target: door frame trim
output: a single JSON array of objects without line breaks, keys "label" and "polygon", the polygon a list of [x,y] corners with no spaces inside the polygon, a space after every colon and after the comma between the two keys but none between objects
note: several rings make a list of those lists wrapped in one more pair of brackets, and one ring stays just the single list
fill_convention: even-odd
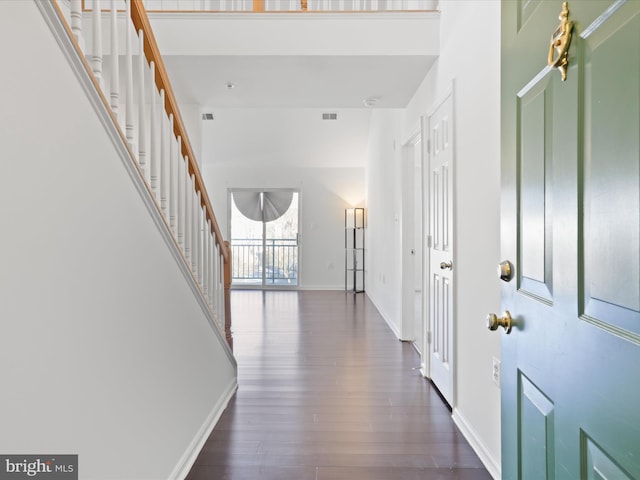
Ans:
[{"label": "door frame trim", "polygon": [[[415,147],[420,145],[420,152],[421,172],[425,165],[425,116],[421,114],[419,124],[408,136],[402,144],[401,167],[402,188],[403,192],[401,198],[401,258],[402,272],[400,341],[415,341],[409,334],[415,328],[415,267],[406,268],[414,264],[413,260],[414,256],[410,252],[411,248],[420,248],[422,255],[421,273],[422,305],[422,337],[420,341],[422,347],[420,368],[422,375],[427,371],[428,357],[425,353],[427,346],[427,337],[428,323],[425,309],[427,304],[425,297],[429,295],[425,290],[425,267],[428,263],[428,259],[425,260],[426,245],[424,232],[425,218],[425,195],[424,174],[421,179],[422,229],[420,236],[421,240],[420,245],[415,245],[415,231],[413,227],[415,200],[415,179],[413,174],[415,169]],[[410,232],[408,226],[411,225]]]}]

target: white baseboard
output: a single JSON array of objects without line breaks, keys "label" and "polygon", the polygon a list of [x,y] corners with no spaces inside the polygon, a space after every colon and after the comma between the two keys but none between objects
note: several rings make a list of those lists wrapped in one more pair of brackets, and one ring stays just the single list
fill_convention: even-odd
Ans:
[{"label": "white baseboard", "polygon": [[391,322],[388,317],[385,313],[378,305],[374,299],[375,298],[371,297],[367,292],[366,294],[369,299],[373,304],[387,324],[394,334],[398,340],[402,340],[401,337],[400,333],[396,325]]},{"label": "white baseboard", "polygon": [[238,387],[235,376],[232,381],[213,408],[176,465],[168,479],[185,479],[193,466],[199,454],[221,416]]},{"label": "white baseboard", "polygon": [[494,480],[501,480],[501,465],[486,447],[473,428],[458,409],[454,408],[452,416],[453,420],[476,453]]}]

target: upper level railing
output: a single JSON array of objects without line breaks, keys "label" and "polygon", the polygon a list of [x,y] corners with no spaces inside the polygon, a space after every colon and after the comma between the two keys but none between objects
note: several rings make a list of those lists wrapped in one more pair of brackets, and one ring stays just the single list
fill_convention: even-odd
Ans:
[{"label": "upper level railing", "polygon": [[53,0],[59,14],[66,23],[69,34],[74,37],[77,50],[85,60],[85,66],[113,119],[146,186],[199,290],[207,304],[218,327],[232,347],[229,290],[231,280],[231,262],[229,244],[224,241],[214,213],[161,56],[142,1],[138,0],[92,0],[90,13],[85,10],[84,0],[72,0],[67,4]]},{"label": "upper level railing", "polygon": [[251,12],[259,13],[270,12],[365,12],[388,11],[429,11],[437,9],[438,0],[143,0],[147,11],[152,12]]}]

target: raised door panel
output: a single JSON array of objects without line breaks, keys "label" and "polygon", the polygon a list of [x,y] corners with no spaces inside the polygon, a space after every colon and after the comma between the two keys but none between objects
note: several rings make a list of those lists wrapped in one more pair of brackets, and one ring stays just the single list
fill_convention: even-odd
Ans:
[{"label": "raised door panel", "polygon": [[518,397],[519,425],[519,450],[520,466],[519,477],[523,480],[542,480],[555,478],[554,471],[555,439],[554,404],[548,397],[521,372],[519,372],[519,393]]},{"label": "raised door panel", "polygon": [[633,480],[633,477],[621,467],[612,457],[609,453],[602,449],[599,445],[583,432],[581,432],[582,453],[581,478],[587,480]]},{"label": "raised door panel", "polygon": [[552,71],[545,71],[530,82],[518,93],[517,106],[517,115],[519,134],[517,138],[518,204],[518,279],[520,291],[533,296],[547,303],[552,301],[552,263],[551,190],[548,173],[551,168],[551,159],[550,141],[552,137],[553,93]]},{"label": "raised door panel", "polygon": [[640,340],[640,253],[638,248],[640,227],[640,149],[638,133],[640,129],[640,89],[638,83],[640,76],[640,13],[629,5],[618,3],[601,17],[599,22],[582,34],[584,49],[584,95],[583,99],[584,123],[584,171],[582,183],[583,210],[580,236],[583,252],[581,264],[582,310],[583,318],[611,331]]}]

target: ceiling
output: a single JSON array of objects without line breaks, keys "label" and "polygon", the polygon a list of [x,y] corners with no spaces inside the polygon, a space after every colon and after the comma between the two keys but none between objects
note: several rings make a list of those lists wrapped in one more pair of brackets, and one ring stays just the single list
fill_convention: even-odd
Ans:
[{"label": "ceiling", "polygon": [[[298,55],[282,56],[168,56],[164,57],[174,90],[181,103],[197,104],[210,108],[362,108],[364,99],[377,99],[375,106],[385,108],[402,108],[408,103],[435,60],[434,56],[302,56]],[[230,82],[235,88],[226,87]]]},{"label": "ceiling", "polygon": [[[284,165],[323,166],[330,157],[332,165],[364,166],[371,107],[365,107],[364,100],[373,99],[373,108],[402,108],[407,105],[437,58],[439,31],[439,16],[429,15],[389,14],[375,15],[265,16],[252,15],[208,16],[154,16],[153,27],[174,91],[180,104],[198,105],[196,111],[212,113],[216,120],[201,123],[201,141],[204,164],[248,164],[267,152]],[[329,128],[321,127],[315,122],[322,111],[340,111],[339,119]],[[295,148],[291,148],[292,130],[300,132],[298,136],[305,139]],[[289,132],[279,128],[279,122],[291,126]],[[308,134],[319,129],[323,131],[322,135]],[[363,112],[356,115],[347,111],[355,109]],[[302,151],[315,152],[311,155],[301,155]],[[244,110],[233,114],[233,109]]]}]

